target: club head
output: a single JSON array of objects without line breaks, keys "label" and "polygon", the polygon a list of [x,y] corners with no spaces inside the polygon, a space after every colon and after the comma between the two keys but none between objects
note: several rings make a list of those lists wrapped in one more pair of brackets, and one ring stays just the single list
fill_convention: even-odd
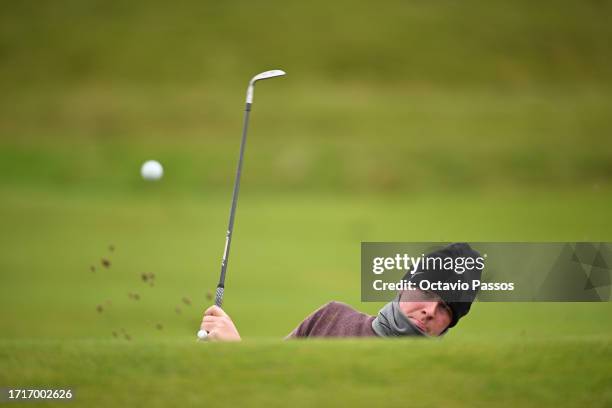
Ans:
[{"label": "club head", "polygon": [[270,70],[258,74],[252,78],[250,82],[247,91],[247,95],[246,100],[247,104],[251,104],[253,100],[254,83],[258,81],[286,75],[285,71],[279,70]]},{"label": "club head", "polygon": [[280,70],[270,70],[258,74],[251,79],[250,83],[252,84],[256,82],[257,81],[285,75],[287,74],[284,71]]}]

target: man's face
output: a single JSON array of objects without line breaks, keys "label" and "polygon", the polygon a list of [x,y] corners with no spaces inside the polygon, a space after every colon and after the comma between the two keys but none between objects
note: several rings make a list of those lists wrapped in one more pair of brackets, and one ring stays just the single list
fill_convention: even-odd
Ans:
[{"label": "man's face", "polygon": [[442,301],[439,296],[434,293],[417,290],[403,291],[400,297],[399,305],[401,310],[413,324],[426,334],[430,336],[439,336],[448,326],[452,319],[452,312],[445,302]]}]

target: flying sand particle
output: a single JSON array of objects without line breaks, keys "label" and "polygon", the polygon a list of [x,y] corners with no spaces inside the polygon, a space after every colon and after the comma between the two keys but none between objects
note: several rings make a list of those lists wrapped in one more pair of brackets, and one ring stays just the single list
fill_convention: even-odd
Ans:
[{"label": "flying sand particle", "polygon": [[187,297],[183,297],[182,300],[183,303],[189,306],[191,306],[191,302],[189,298]]},{"label": "flying sand particle", "polygon": [[111,262],[107,259],[106,258],[102,258],[101,261],[102,266],[106,268],[109,268],[111,266]]},{"label": "flying sand particle", "polygon": [[148,282],[150,286],[154,286],[155,273],[142,273],[141,276],[142,281],[146,283]]},{"label": "flying sand particle", "polygon": [[98,313],[102,313],[103,311],[103,307],[102,305],[98,305],[97,304],[96,309]]}]

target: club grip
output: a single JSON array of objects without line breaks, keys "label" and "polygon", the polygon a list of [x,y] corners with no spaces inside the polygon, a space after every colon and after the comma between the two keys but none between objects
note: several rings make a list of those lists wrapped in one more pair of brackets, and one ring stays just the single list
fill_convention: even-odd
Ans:
[{"label": "club grip", "polygon": [[215,305],[219,307],[222,307],[224,291],[224,287],[217,287],[216,290]]}]

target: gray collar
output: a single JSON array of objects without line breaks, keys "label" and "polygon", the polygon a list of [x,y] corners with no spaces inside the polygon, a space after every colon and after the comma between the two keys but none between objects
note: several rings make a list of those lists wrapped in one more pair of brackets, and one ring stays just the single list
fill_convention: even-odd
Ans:
[{"label": "gray collar", "polygon": [[399,302],[395,299],[394,301],[387,303],[379,312],[376,318],[372,322],[372,328],[377,335],[381,337],[392,337],[415,336],[427,336],[414,325],[409,320],[404,314],[399,307]]}]

